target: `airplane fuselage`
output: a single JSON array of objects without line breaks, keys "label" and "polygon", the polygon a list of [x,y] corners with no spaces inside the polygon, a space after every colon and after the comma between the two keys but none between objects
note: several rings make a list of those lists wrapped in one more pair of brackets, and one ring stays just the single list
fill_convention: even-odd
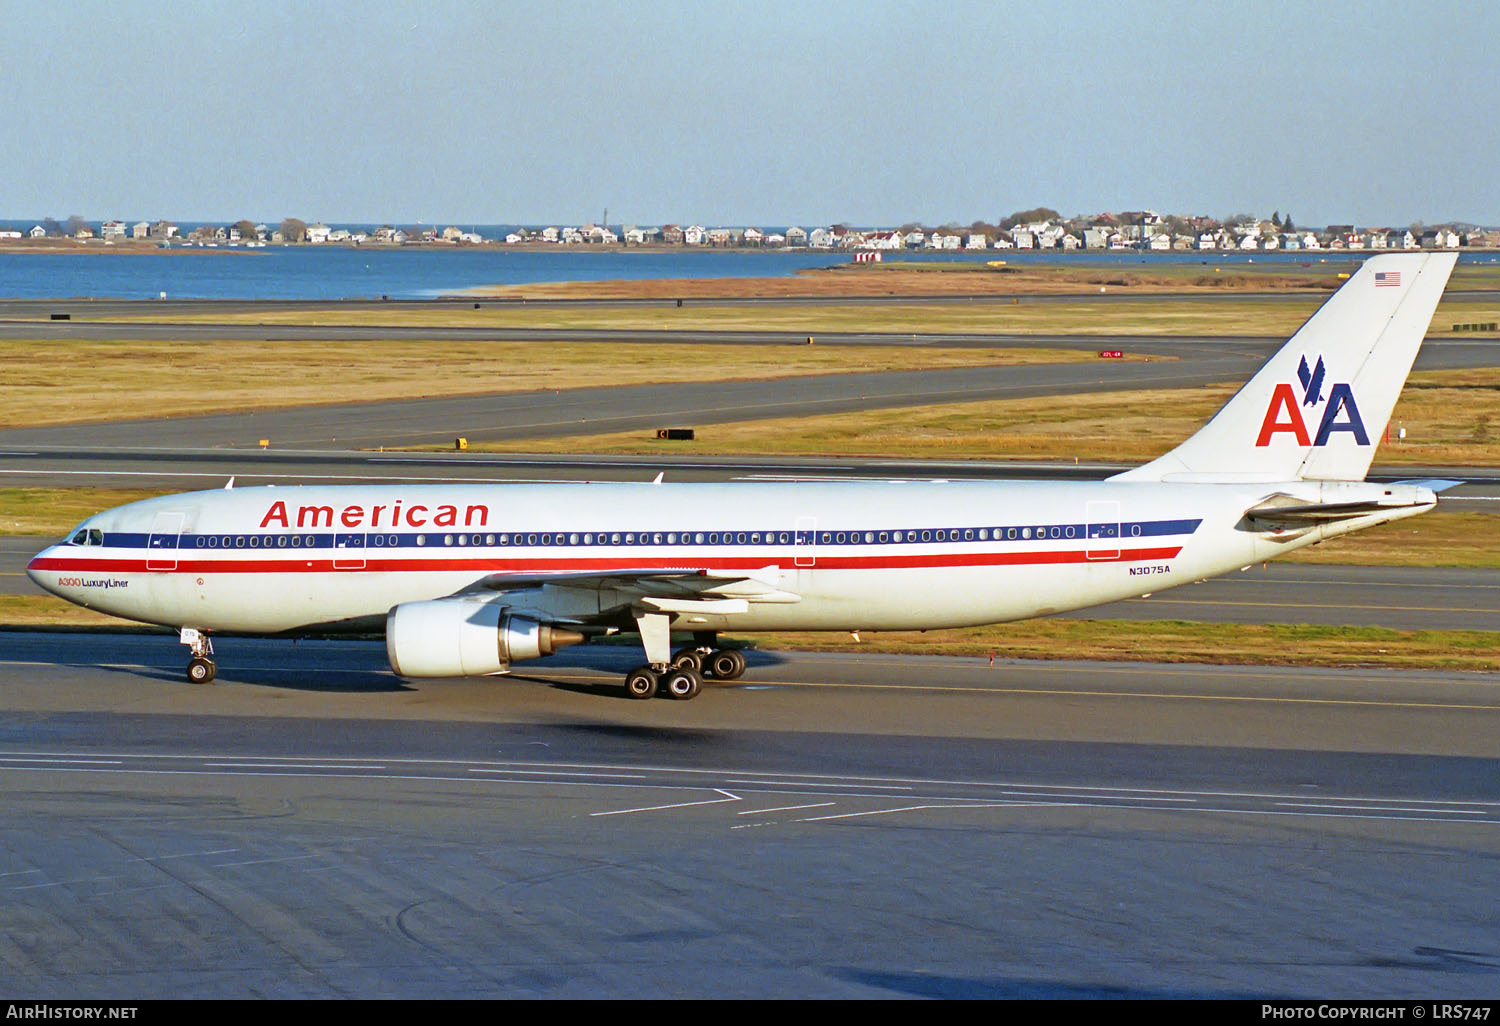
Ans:
[{"label": "airplane fuselage", "polygon": [[225,632],[267,633],[376,626],[396,604],[447,597],[496,575],[559,575],[557,584],[538,583],[526,601],[570,622],[629,627],[629,597],[604,588],[570,589],[565,574],[661,571],[750,578],[751,602],[736,601],[746,586],[730,584],[680,612],[674,627],[695,630],[866,630],[958,627],[1020,619],[1156,592],[1276,556],[1356,525],[1335,525],[1281,535],[1245,529],[1243,512],[1271,493],[1291,493],[1319,502],[1321,483],[1183,484],[910,481],[835,483],[636,484],[269,487],[208,491],[146,500],[97,515],[81,525],[77,539],[39,553],[28,572],[42,587],[81,605],[139,621]]}]

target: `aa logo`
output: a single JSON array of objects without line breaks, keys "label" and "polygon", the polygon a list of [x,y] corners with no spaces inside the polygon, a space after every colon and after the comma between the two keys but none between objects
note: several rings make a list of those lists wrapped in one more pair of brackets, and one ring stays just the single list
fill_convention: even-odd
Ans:
[{"label": "aa logo", "polygon": [[[1321,354],[1311,368],[1304,353],[1297,368],[1301,388],[1300,402],[1295,386],[1285,382],[1275,386],[1256,443],[1257,448],[1267,446],[1275,434],[1286,433],[1292,435],[1300,446],[1325,446],[1335,432],[1349,432],[1358,445],[1369,445],[1369,440],[1349,383],[1333,383],[1326,398],[1323,393],[1326,368]],[[1310,430],[1312,417],[1317,419],[1316,434]]]}]

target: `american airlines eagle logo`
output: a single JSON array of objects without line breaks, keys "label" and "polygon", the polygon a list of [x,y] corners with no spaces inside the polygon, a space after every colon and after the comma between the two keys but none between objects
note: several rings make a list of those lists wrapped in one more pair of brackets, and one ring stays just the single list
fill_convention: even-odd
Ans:
[{"label": "american airlines eagle logo", "polygon": [[1292,435],[1298,445],[1305,447],[1320,447],[1326,445],[1335,433],[1346,432],[1352,434],[1357,445],[1369,445],[1369,439],[1350,385],[1345,382],[1332,384],[1326,397],[1323,392],[1327,370],[1321,353],[1311,365],[1304,352],[1296,369],[1301,392],[1300,401],[1295,386],[1289,382],[1279,383],[1274,387],[1255,446],[1267,447],[1275,435],[1284,433]]}]

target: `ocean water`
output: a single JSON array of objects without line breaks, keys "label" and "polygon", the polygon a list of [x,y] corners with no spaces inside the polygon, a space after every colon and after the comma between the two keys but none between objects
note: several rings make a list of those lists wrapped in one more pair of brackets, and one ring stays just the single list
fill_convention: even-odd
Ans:
[{"label": "ocean water", "polygon": [[[159,298],[261,299],[428,298],[484,286],[545,282],[730,277],[779,277],[805,269],[847,264],[852,259],[849,253],[833,251],[555,249],[522,251],[490,248],[297,246],[254,249],[181,247],[165,251],[113,252],[95,244],[78,253],[0,251],[0,298]],[[1242,253],[1036,252],[913,252],[885,254],[886,259],[962,262],[1002,259],[1012,263],[1059,263],[1126,267],[1156,264],[1201,264],[1226,267],[1253,264],[1315,265],[1321,262],[1347,264],[1369,255],[1304,252]],[[1462,260],[1494,262],[1497,254],[1489,251],[1463,254]]]}]

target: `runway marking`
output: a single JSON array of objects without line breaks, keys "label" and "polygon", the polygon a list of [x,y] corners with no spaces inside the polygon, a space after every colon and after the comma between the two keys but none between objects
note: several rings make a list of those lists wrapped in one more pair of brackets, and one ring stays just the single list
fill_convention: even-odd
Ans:
[{"label": "runway marking", "polygon": [[607,772],[588,772],[576,770],[559,770],[553,771],[537,769],[519,768],[478,768],[470,767],[467,772],[474,773],[513,774],[521,774],[531,776],[574,776],[608,778],[637,779],[647,779],[647,775],[643,773]]},{"label": "runway marking", "polygon": [[1309,802],[1300,803],[1294,802],[1277,802],[1277,807],[1301,807],[1331,811],[1375,812],[1379,811],[1396,812],[1428,813],[1435,815],[1459,815],[1482,816],[1487,814],[1482,810],[1447,809],[1416,807],[1384,806],[1359,804],[1321,804]]},{"label": "runway marking", "polygon": [[[1097,800],[1105,800],[1193,804],[1199,799],[1192,797],[1153,797],[1143,793],[1127,794],[1096,794],[1088,796]],[[1055,791],[1068,789],[1050,789],[1038,791],[1001,790],[1001,793],[1010,795],[1061,798],[1077,798],[1077,795],[1059,793]],[[1081,787],[1069,789],[1098,791],[1102,789]],[[1041,787],[1044,785],[1010,785],[1015,786]]]},{"label": "runway marking", "polygon": [[817,822],[841,819],[891,814],[903,812],[939,809],[967,809],[1028,807],[1037,806],[1062,805],[1067,803],[1033,802],[986,802],[964,803],[956,802],[952,804],[925,804],[886,809],[848,813],[798,819],[794,822]]},{"label": "runway marking", "polygon": [[643,812],[656,811],[722,803],[743,800],[741,797],[715,787],[713,790],[726,797],[717,799],[621,810],[604,811],[589,813],[590,817],[598,817],[631,814]]},{"label": "runway marking", "polygon": [[[836,802],[822,802],[797,805],[774,807],[766,809],[747,810],[735,813],[737,816],[760,815],[781,812],[833,806]],[[38,872],[38,870],[30,870],[29,872]]]},{"label": "runway marking", "polygon": [[79,758],[16,756],[0,757],[0,763],[39,763],[48,765],[114,766],[123,764],[122,760]]},{"label": "runway marking", "polygon": [[[756,786],[817,787],[833,787],[844,786],[837,778],[826,782],[805,780],[758,780],[727,778],[725,782],[740,784],[747,784]],[[881,790],[894,790],[909,791],[913,789],[909,786],[893,785],[880,785],[861,783],[860,786],[870,789]]]},{"label": "runway marking", "polygon": [[255,865],[315,859],[322,856],[314,854],[300,856],[289,856],[278,858],[271,858],[230,863],[216,864],[214,868],[230,868]]},{"label": "runway marking", "polygon": [[205,766],[213,768],[243,768],[294,769],[298,770],[311,769],[385,770],[387,766],[374,764],[330,763],[295,763],[249,762],[234,763],[230,762],[205,762]]}]

